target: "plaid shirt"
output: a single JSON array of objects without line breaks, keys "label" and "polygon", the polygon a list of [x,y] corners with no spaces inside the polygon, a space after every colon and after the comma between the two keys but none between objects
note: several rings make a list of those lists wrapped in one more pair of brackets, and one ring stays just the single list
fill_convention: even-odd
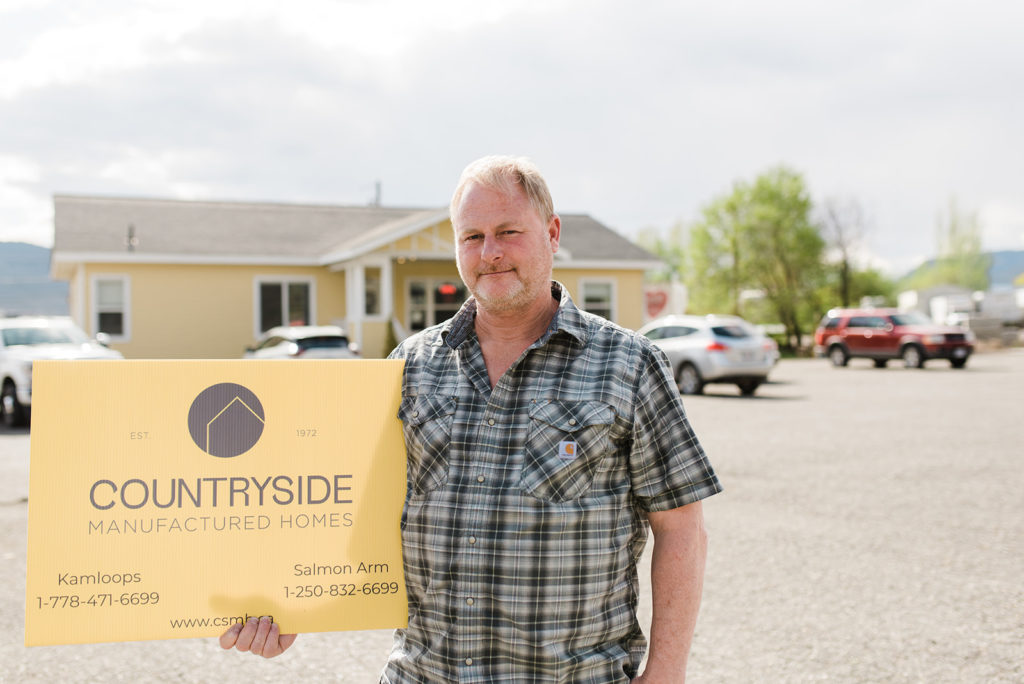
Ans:
[{"label": "plaid shirt", "polygon": [[471,298],[453,319],[406,339],[390,356],[406,360],[401,409],[408,455],[408,491],[402,521],[404,564],[409,597],[409,627],[395,632],[395,644],[381,681],[390,683],[495,682],[565,682],[603,684],[626,682],[636,674],[647,643],[636,618],[638,583],[636,564],[647,539],[646,512],[677,508],[719,492],[721,487],[690,427],[664,355],[647,340],[577,308],[560,284],[553,282],[552,291],[561,306],[545,334],[522,354],[492,390],[474,326],[476,304]]}]

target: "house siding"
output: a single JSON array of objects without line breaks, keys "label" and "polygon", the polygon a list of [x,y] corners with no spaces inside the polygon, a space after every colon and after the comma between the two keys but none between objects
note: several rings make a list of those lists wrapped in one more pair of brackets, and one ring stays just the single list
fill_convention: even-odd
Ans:
[{"label": "house siding", "polygon": [[644,296],[643,292],[644,276],[643,271],[563,268],[558,268],[556,263],[554,278],[566,286],[577,305],[582,307],[581,283],[586,280],[606,280],[615,282],[615,323],[624,327],[635,330],[644,324]]},{"label": "house siding", "polygon": [[[154,358],[180,359],[195,358],[240,358],[246,347],[254,341],[255,320],[254,283],[257,278],[311,278],[315,284],[315,324],[328,324],[343,321],[345,313],[345,286],[343,274],[316,267],[156,265],[150,264],[95,263],[86,265],[85,289],[90,288],[93,274],[121,275],[130,279],[131,289],[130,312],[131,332],[129,341],[111,344],[129,359]],[[73,301],[83,301],[81,309],[84,319],[76,321],[91,334],[95,334],[92,292],[74,294]]]}]

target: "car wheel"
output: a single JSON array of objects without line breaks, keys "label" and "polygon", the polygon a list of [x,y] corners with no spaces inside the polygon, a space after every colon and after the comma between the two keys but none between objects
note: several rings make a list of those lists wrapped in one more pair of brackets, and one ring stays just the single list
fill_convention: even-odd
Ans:
[{"label": "car wheel", "polygon": [[697,368],[692,363],[684,363],[679,370],[677,382],[679,391],[685,395],[700,395],[703,391],[704,383]]},{"label": "car wheel", "polygon": [[876,359],[875,358],[874,363],[875,368],[885,368],[887,365],[887,360],[885,359]]},{"label": "car wheel", "polygon": [[743,396],[753,396],[762,381],[758,380],[746,380],[737,383],[738,388]]},{"label": "car wheel", "polygon": [[901,355],[906,368],[913,369],[918,369],[923,367],[924,359],[921,349],[916,344],[908,344],[903,350]]},{"label": "car wheel", "polygon": [[843,367],[847,365],[849,359],[848,355],[843,347],[839,345],[833,345],[829,351],[829,358],[833,365],[837,367]]},{"label": "car wheel", "polygon": [[967,361],[966,357],[962,359],[953,359],[950,361],[952,368],[957,369],[964,369]]},{"label": "car wheel", "polygon": [[14,383],[9,381],[4,384],[2,392],[0,395],[0,404],[2,404],[2,416],[4,424],[10,427],[16,427],[26,425],[26,413],[23,407],[18,400]]}]

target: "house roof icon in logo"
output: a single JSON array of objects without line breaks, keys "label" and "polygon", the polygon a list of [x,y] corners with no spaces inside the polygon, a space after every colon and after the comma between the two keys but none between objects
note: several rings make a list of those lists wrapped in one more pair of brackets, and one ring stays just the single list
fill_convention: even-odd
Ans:
[{"label": "house roof icon in logo", "polygon": [[233,383],[221,383],[207,388],[196,397],[190,408],[188,419],[189,432],[196,445],[205,452],[216,457],[227,458],[238,456],[252,448],[261,437],[265,424],[265,417],[262,404],[253,392],[241,385]]}]

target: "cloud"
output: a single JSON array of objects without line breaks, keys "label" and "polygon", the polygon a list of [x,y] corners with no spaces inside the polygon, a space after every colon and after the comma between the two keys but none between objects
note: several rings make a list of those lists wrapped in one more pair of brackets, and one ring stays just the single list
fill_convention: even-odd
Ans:
[{"label": "cloud", "polygon": [[381,179],[385,204],[443,206],[463,165],[492,151],[528,154],[545,170],[561,211],[585,211],[624,232],[696,219],[702,206],[743,180],[784,162],[804,174],[815,198],[857,197],[874,220],[866,242],[879,259],[900,263],[934,253],[934,219],[951,194],[982,211],[987,246],[1019,246],[1017,171],[1024,148],[1024,133],[1013,116],[1021,108],[1024,52],[1013,31],[1024,15],[1017,3],[871,2],[848,5],[802,2],[643,3],[626,6],[609,0],[505,3],[306,0],[286,7],[271,0],[121,3],[102,2],[21,4],[6,3],[0,15],[0,147],[36,174],[0,182],[0,239],[7,239],[11,224],[35,220],[36,241],[46,243],[52,192],[351,203],[366,203]]},{"label": "cloud", "polygon": [[0,154],[0,207],[3,207],[3,229],[0,233],[0,240],[11,241],[39,242],[39,228],[52,222],[52,211],[47,204],[40,203],[32,189],[38,183],[42,173],[40,168],[28,158]]},{"label": "cloud", "polygon": [[983,246],[990,249],[1024,249],[1024,202],[1007,202],[995,201],[980,207],[979,218],[983,236]]}]

